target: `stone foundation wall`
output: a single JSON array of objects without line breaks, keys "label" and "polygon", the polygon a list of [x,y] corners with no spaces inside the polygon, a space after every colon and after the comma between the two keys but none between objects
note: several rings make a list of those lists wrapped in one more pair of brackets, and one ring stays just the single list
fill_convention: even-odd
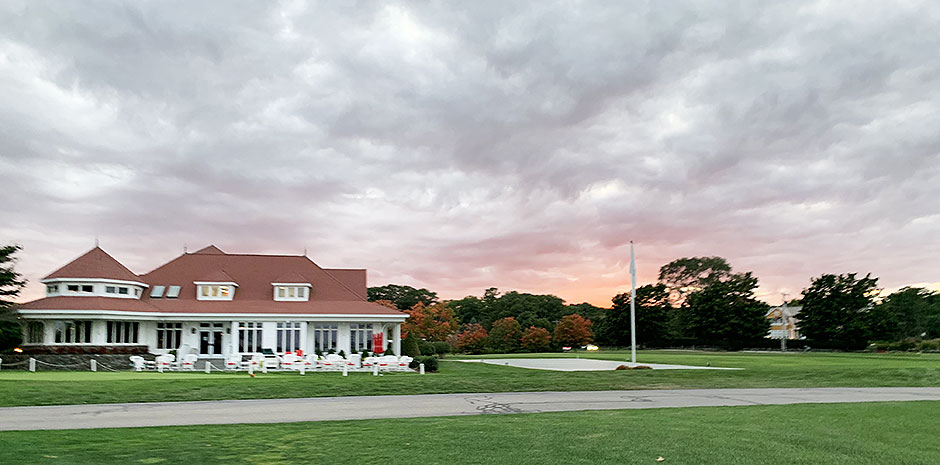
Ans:
[{"label": "stone foundation wall", "polygon": [[23,354],[101,354],[99,355],[112,354],[143,355],[148,354],[148,347],[145,345],[22,345]]},{"label": "stone foundation wall", "polygon": [[[116,370],[132,370],[131,363],[127,354],[1,354],[0,370],[28,370],[28,359],[33,357],[37,360],[36,371],[90,371],[90,360],[95,359],[98,364],[98,371],[108,371],[106,367]],[[143,357],[148,360],[153,360],[154,356],[144,353]]]}]

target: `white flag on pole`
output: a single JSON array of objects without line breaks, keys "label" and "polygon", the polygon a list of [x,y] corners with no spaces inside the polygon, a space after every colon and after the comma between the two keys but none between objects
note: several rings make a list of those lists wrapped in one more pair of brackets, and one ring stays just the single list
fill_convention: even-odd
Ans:
[{"label": "white flag on pole", "polygon": [[636,269],[633,245],[631,241],[631,257],[629,267],[629,271],[632,277],[635,277],[636,273]]},{"label": "white flag on pole", "polygon": [[633,241],[630,241],[630,246],[631,258],[630,263],[631,283],[630,306],[630,323],[631,345],[631,362],[635,364],[636,362],[636,331],[635,304],[636,282],[636,271]]}]

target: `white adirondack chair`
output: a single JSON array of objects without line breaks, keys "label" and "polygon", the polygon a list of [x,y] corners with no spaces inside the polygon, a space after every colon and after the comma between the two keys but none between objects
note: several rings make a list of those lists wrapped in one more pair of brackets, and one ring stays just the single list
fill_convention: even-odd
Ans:
[{"label": "white adirondack chair", "polygon": [[240,368],[242,361],[242,356],[238,354],[229,354],[225,359],[225,369],[230,370],[237,370]]},{"label": "white adirondack chair", "polygon": [[356,353],[355,353],[348,356],[346,362],[349,369],[357,369],[361,368],[361,355]]},{"label": "white adirondack chair", "polygon": [[267,356],[263,358],[263,366],[267,369],[278,369],[280,364],[281,358],[275,355],[276,356]]},{"label": "white adirondack chair", "polygon": [[281,358],[280,364],[281,368],[288,369],[299,369],[299,357],[292,353],[285,353]]},{"label": "white adirondack chair", "polygon": [[156,357],[155,363],[158,368],[162,368],[164,370],[168,370],[172,368],[172,365],[175,360],[175,356],[172,354],[164,354]]},{"label": "white adirondack chair", "polygon": [[396,356],[384,356],[379,359],[378,363],[379,367],[379,370],[384,370],[397,369],[398,365],[398,360]]},{"label": "white adirondack chair", "polygon": [[256,370],[260,369],[262,364],[264,360],[264,356],[259,353],[253,353],[249,360],[241,361],[241,367],[248,371],[249,367],[253,367],[252,369]]},{"label": "white adirondack chair", "polygon": [[134,367],[135,371],[144,371],[146,368],[146,362],[143,357],[138,355],[134,355],[129,357],[130,360]]},{"label": "white adirondack chair", "polygon": [[402,356],[401,358],[400,356],[398,363],[398,367],[399,371],[405,371],[409,370],[409,366],[412,361],[413,361],[413,357],[407,356]]},{"label": "white adirondack chair", "polygon": [[322,367],[327,370],[331,370],[342,369],[342,364],[346,362],[343,358],[336,354],[328,354],[321,363]]},{"label": "white adirondack chair", "polygon": [[198,355],[194,354],[187,354],[182,357],[181,364],[181,369],[193,371],[198,360]]},{"label": "white adirondack chair", "polygon": [[316,369],[318,366],[318,362],[319,356],[314,353],[306,355],[302,362],[306,370]]}]

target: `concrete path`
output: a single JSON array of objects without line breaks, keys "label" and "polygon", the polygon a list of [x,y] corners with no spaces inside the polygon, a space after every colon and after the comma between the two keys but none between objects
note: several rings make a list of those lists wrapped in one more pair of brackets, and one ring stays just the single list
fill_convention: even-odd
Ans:
[{"label": "concrete path", "polygon": [[589,410],[662,408],[702,406],[727,406],[931,400],[940,402],[940,387],[925,388],[817,388],[795,389],[730,389],[540,392],[341,397],[121,404],[105,404],[0,408],[0,430],[76,429],[209,424],[267,423],[360,419],[426,417],[460,415],[550,412]]},{"label": "concrete path", "polygon": [[579,358],[512,358],[510,359],[472,359],[456,360],[462,362],[475,362],[501,366],[557,371],[609,371],[614,370],[619,366],[624,365],[633,367],[642,366],[657,370],[680,370],[684,369],[703,370],[741,370],[741,368],[729,368],[702,366],[644,363],[634,363],[619,361]]}]

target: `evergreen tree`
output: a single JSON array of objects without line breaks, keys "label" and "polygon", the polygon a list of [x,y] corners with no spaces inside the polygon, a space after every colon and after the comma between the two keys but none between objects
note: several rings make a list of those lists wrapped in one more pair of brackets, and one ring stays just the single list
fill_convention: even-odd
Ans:
[{"label": "evergreen tree", "polygon": [[[670,308],[668,291],[665,285],[661,284],[645,285],[636,289],[636,297],[635,301],[636,311],[637,345],[652,345],[661,344],[665,341]],[[597,331],[603,343],[623,347],[630,346],[630,293],[623,293],[615,296],[612,300],[613,306],[607,310],[602,322],[599,326]]]},{"label": "evergreen tree", "polygon": [[687,316],[689,320],[689,333],[700,343],[717,345],[725,347],[739,348],[748,343],[765,338],[769,330],[769,322],[765,317],[769,307],[766,303],[756,300],[754,293],[758,285],[758,279],[749,272],[729,275],[724,279],[716,279],[703,288],[688,295],[686,302]]},{"label": "evergreen tree", "polygon": [[851,349],[860,349],[866,346],[870,336],[871,312],[874,297],[877,292],[877,278],[872,278],[869,273],[865,277],[857,278],[855,273],[837,275],[825,274],[813,279],[810,287],[802,291],[803,307],[799,315],[801,333],[817,344],[836,348]]},{"label": "evergreen tree", "polygon": [[13,310],[14,306],[12,301],[20,292],[26,282],[21,275],[14,270],[14,264],[16,259],[13,255],[22,248],[17,245],[0,246],[0,351],[14,348],[22,342],[22,327]]}]

